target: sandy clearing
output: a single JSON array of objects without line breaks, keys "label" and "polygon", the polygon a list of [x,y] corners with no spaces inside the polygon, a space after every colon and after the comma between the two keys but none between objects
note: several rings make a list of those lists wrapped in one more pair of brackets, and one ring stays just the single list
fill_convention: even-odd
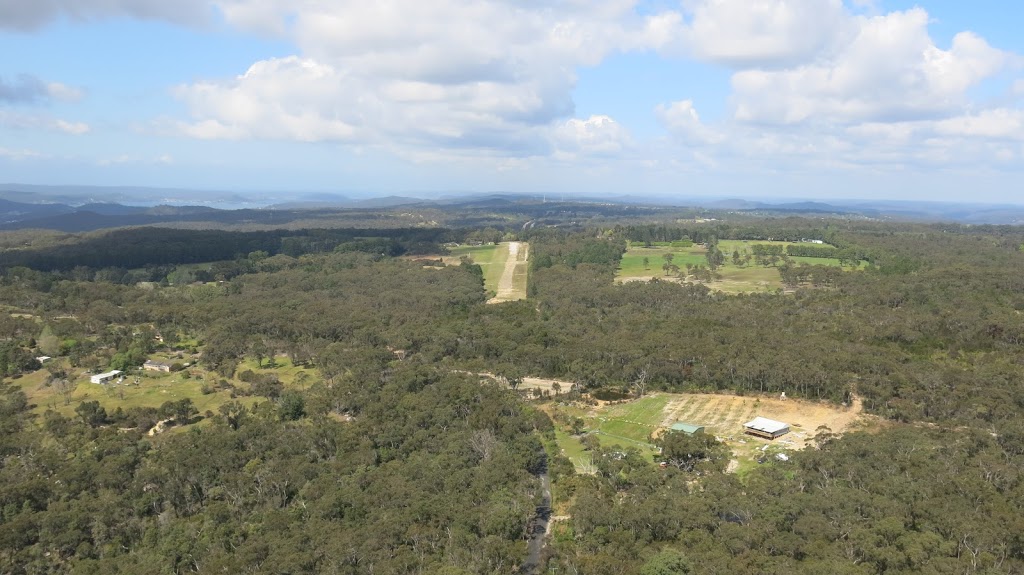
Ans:
[{"label": "sandy clearing", "polygon": [[667,428],[677,422],[682,422],[705,426],[706,430],[728,441],[763,441],[743,434],[742,424],[758,416],[788,423],[793,431],[774,442],[789,448],[801,449],[812,440],[821,426],[827,427],[834,433],[841,433],[867,423],[872,417],[863,413],[862,402],[856,397],[852,406],[845,407],[821,402],[774,397],[707,394],[671,394],[672,398],[665,408],[661,428]]},{"label": "sandy clearing", "polygon": [[[557,395],[555,391],[556,384],[558,388],[558,394],[568,393],[575,384],[571,382],[557,380],[532,377],[524,377],[522,382],[518,388],[519,391],[528,391],[539,390],[553,396]],[[476,375],[480,377],[498,381],[498,376],[494,374],[486,372],[475,373],[466,371],[456,370],[457,373],[462,373]]]}]

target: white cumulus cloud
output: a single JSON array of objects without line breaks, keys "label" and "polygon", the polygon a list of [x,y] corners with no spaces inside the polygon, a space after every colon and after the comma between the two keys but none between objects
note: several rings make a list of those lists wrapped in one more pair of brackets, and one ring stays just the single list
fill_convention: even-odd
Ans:
[{"label": "white cumulus cloud", "polygon": [[956,35],[949,50],[942,50],[933,43],[927,32],[928,16],[924,10],[916,8],[905,12],[895,12],[871,18],[855,17],[857,33],[831,57],[808,64],[780,70],[748,69],[735,73],[732,82],[736,118],[741,121],[771,124],[786,124],[810,121],[843,122],[904,120],[950,113],[967,103],[966,90],[1003,69],[1007,61],[1006,53],[990,47],[982,38],[968,32]]},{"label": "white cumulus cloud", "polygon": [[841,0],[702,0],[688,3],[689,8],[686,21],[680,20],[672,44],[699,58],[738,67],[760,66],[775,66],[807,62],[828,51],[850,33],[848,16]]},{"label": "white cumulus cloud", "polygon": [[612,118],[605,115],[594,115],[585,120],[577,119],[570,119],[559,126],[555,131],[554,139],[558,150],[570,157],[582,156],[616,156],[632,145],[632,139],[626,129]]},{"label": "white cumulus cloud", "polygon": [[299,50],[294,56],[255,63],[242,77],[178,87],[176,93],[187,105],[193,119],[182,127],[186,134],[209,138],[281,138],[312,141],[329,140],[389,147],[405,154],[439,149],[470,154],[525,156],[551,153],[552,136],[574,112],[572,96],[578,67],[598,64],[613,51],[640,48],[650,43],[651,19],[637,14],[634,0],[565,0],[553,3],[437,0],[430,2],[403,0],[317,2],[312,0],[225,0],[220,4],[227,22],[248,30],[279,35],[291,40]]},{"label": "white cumulus cloud", "polygon": [[75,20],[92,20],[122,16],[154,20],[162,20],[185,24],[200,24],[208,21],[212,13],[212,3],[208,0],[7,0],[0,0],[0,29],[4,28],[25,31],[39,28],[60,17],[65,17]]},{"label": "white cumulus cloud", "polygon": [[721,143],[726,136],[701,122],[699,115],[693,104],[692,100],[684,100],[665,105],[659,105],[655,111],[656,115],[671,133],[687,143],[696,145]]}]

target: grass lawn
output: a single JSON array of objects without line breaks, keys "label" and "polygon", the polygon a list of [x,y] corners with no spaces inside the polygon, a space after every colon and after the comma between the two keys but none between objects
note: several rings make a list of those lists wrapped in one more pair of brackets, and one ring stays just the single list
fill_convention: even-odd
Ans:
[{"label": "grass lawn", "polygon": [[[236,400],[248,405],[267,399],[262,397],[230,397],[230,390],[222,390],[206,394],[201,391],[204,384],[222,379],[219,375],[194,366],[182,372],[170,373],[140,371],[129,375],[122,384],[113,383],[105,385],[94,384],[89,381],[89,376],[79,369],[70,369],[76,385],[69,402],[55,389],[44,384],[50,373],[43,369],[13,380],[26,394],[36,413],[42,414],[49,408],[69,417],[74,417],[76,407],[83,401],[98,401],[110,414],[119,407],[125,410],[132,407],[160,407],[165,401],[175,401],[186,398],[191,399],[200,414],[208,410],[215,412],[221,404]],[[320,379],[315,369],[294,366],[286,356],[275,357],[277,366],[269,369],[264,359],[264,368],[258,368],[255,359],[248,359],[240,363],[236,371],[236,377],[228,380],[239,389],[248,389],[249,385],[238,379],[237,374],[249,369],[259,374],[274,373],[286,388],[305,389]],[[179,361],[170,356],[164,357],[157,355],[157,359],[168,362]],[[134,383],[136,376],[140,383]],[[185,374],[193,374],[186,379]]]},{"label": "grass lawn", "polygon": [[638,400],[610,406],[605,409],[595,418],[588,418],[588,423],[597,433],[602,445],[626,448],[638,448],[646,457],[657,453],[657,448],[649,442],[649,437],[660,425],[664,416],[663,412],[670,398],[664,395],[651,395]]},{"label": "grass lawn", "polygon": [[[732,261],[733,251],[738,252],[741,257],[752,252],[751,246],[756,244],[785,246],[798,244],[794,242],[752,240],[720,240],[719,247],[725,257],[725,263],[717,271],[723,278],[707,284],[711,289],[732,294],[772,291],[783,288],[780,276],[776,267],[759,265],[752,261],[748,264],[737,266]],[[687,248],[672,247],[667,243],[657,243],[648,248],[640,244],[631,244],[622,259],[615,281],[619,282],[640,278],[660,278],[669,279],[662,268],[665,262],[664,255],[669,253],[673,255],[673,264],[685,271],[686,265],[707,266],[706,249],[698,245]],[[796,264],[822,265],[840,267],[839,259],[826,258],[792,257]],[[860,262],[859,266],[842,266],[847,270],[864,268],[867,262]],[[648,258],[648,266],[643,265],[644,258]],[[695,281],[692,276],[686,281]]]},{"label": "grass lawn", "polygon": [[[313,367],[294,366],[287,356],[276,356],[274,368],[267,367],[268,360],[264,359],[262,368],[258,367],[256,359],[247,359],[242,361],[236,370],[236,375],[246,370],[250,370],[258,374],[270,373],[275,374],[286,388],[306,389],[319,379],[318,373]],[[236,380],[235,385],[248,385]]]},{"label": "grass lawn", "polygon": [[204,395],[200,390],[204,382],[194,378],[184,380],[183,373],[148,373],[139,375],[139,385],[134,384],[135,375],[125,378],[125,383],[101,385],[90,383],[88,375],[80,374],[75,378],[76,386],[68,403],[54,388],[43,385],[48,375],[45,369],[16,380],[28,396],[30,403],[35,405],[34,411],[41,414],[50,408],[68,417],[75,417],[75,408],[84,401],[98,401],[110,414],[119,407],[126,409],[133,407],[160,407],[165,401],[175,401],[186,398],[190,398],[200,414],[208,410],[215,411],[222,404],[231,400],[229,390]]},{"label": "grass lawn", "polygon": [[468,256],[472,258],[473,262],[481,266],[484,275],[485,289],[489,292],[497,292],[500,278],[504,270],[505,263],[508,257],[508,250],[507,246],[500,244],[480,246],[461,246],[450,249],[450,261],[457,264],[459,259],[463,256]]},{"label": "grass lawn", "polygon": [[578,439],[574,436],[564,431],[556,429],[555,433],[557,446],[563,455],[571,461],[578,471],[586,468],[590,460],[590,454],[584,448]]},{"label": "grass lawn", "polygon": [[[687,263],[695,265],[706,265],[705,252],[703,248],[696,246],[688,248],[675,248],[667,247],[631,247],[622,257],[617,277],[621,279],[637,277],[660,277],[665,275],[662,267],[665,263],[664,255],[669,253],[673,254],[673,264],[685,269]],[[644,257],[648,258],[648,267],[644,268],[643,261]]]}]

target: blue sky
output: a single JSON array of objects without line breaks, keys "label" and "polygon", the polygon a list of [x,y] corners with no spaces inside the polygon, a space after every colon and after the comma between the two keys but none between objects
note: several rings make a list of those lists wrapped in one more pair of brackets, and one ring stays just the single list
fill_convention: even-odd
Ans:
[{"label": "blue sky", "polygon": [[507,0],[334,0],[55,0],[48,2],[0,1],[0,179],[0,183],[133,185],[283,192],[332,191],[354,195],[407,194],[426,196],[462,191],[680,196],[959,199],[1024,203],[1019,184],[1024,168],[1024,5],[1002,1],[736,0],[564,0],[544,3]]}]

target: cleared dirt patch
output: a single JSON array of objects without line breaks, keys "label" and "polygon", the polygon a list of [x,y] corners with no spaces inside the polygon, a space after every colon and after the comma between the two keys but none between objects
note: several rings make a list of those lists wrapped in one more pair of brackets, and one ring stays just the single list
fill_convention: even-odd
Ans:
[{"label": "cleared dirt patch", "polygon": [[[811,444],[823,425],[833,434],[881,426],[882,422],[877,417],[864,414],[859,399],[849,406],[765,396],[740,396],[720,394],[675,394],[657,392],[639,399],[613,403],[599,402],[596,406],[571,403],[549,407],[551,411],[581,418],[586,422],[585,431],[596,433],[602,444],[639,448],[644,452],[654,455],[658,451],[650,442],[678,422],[702,426],[728,445],[733,454],[728,471],[743,474],[761,463],[778,458],[784,460],[786,451],[800,450]],[[773,441],[743,434],[743,424],[758,416],[785,422],[790,426],[791,432]],[[578,438],[563,433],[558,443],[582,473],[585,458]],[[553,381],[527,378],[520,389],[540,387],[532,382],[544,381],[550,390]],[[559,382],[563,394],[569,389],[571,382]]]},{"label": "cleared dirt patch", "polygon": [[[726,469],[730,472],[744,474],[758,465],[777,459],[785,460],[785,451],[801,450],[812,444],[815,437],[824,426],[832,433],[837,434],[881,425],[879,418],[863,413],[861,400],[855,399],[851,406],[842,406],[820,402],[790,399],[783,400],[779,397],[688,394],[673,394],[663,413],[664,417],[656,434],[662,433],[677,422],[701,425],[729,446],[734,456]],[[758,416],[787,423],[791,429],[790,433],[772,441],[744,434],[742,424]]]},{"label": "cleared dirt patch", "polygon": [[803,400],[727,395],[671,394],[671,399],[665,409],[661,427],[666,428],[677,422],[682,422],[704,426],[707,431],[727,441],[753,441],[769,443],[763,440],[743,434],[742,424],[758,416],[788,423],[793,431],[773,442],[794,449],[802,449],[818,432],[820,426],[828,427],[833,433],[841,433],[867,423],[869,418],[863,414],[859,400],[849,407]]}]

